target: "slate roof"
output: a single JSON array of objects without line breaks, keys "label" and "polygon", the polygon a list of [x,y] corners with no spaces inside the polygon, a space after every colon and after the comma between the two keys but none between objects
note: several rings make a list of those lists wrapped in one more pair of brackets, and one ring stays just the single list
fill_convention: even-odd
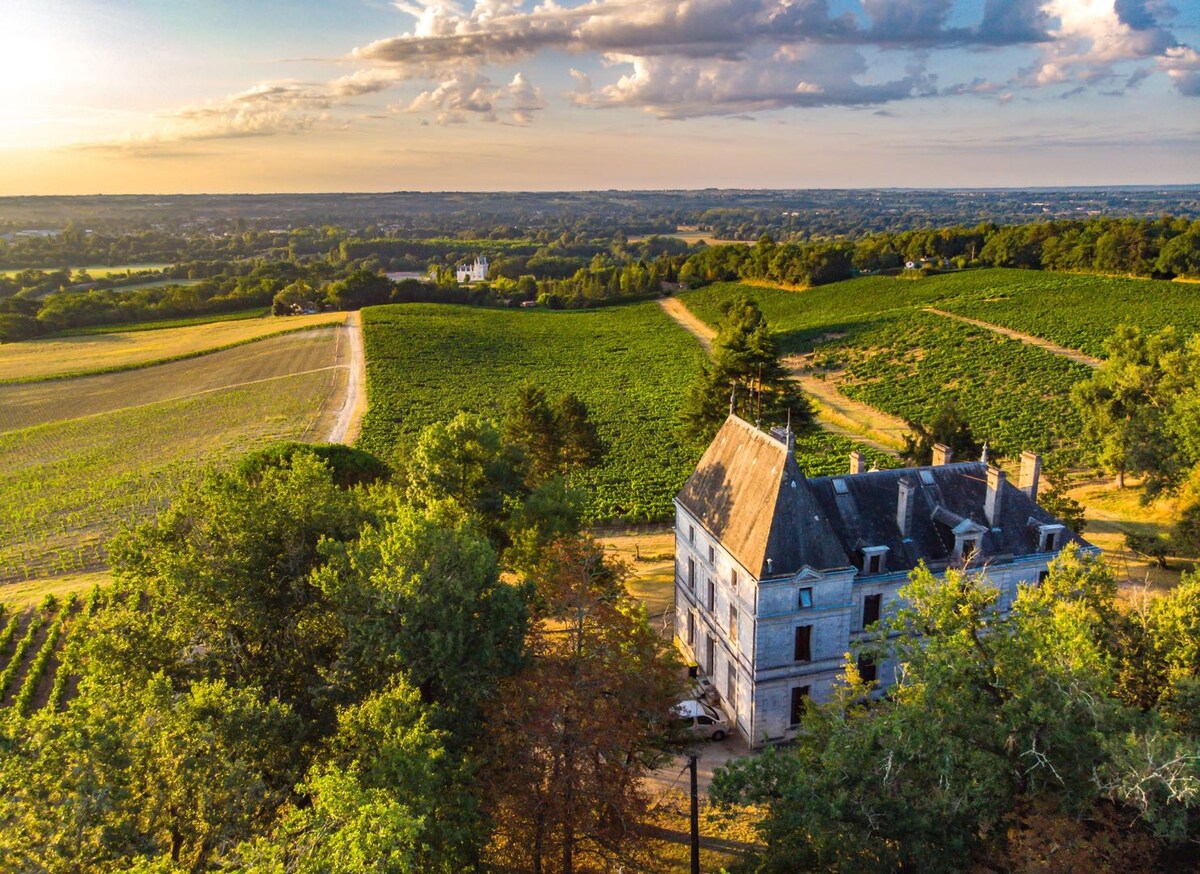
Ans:
[{"label": "slate roof", "polygon": [[729,416],[676,498],[754,577],[794,573],[806,565],[816,568],[845,567],[850,563],[807,486],[807,481],[785,445],[736,416]]},{"label": "slate roof", "polygon": [[[999,513],[993,526],[985,515],[988,467],[983,461],[806,479],[785,444],[730,415],[677,497],[678,502],[721,542],[734,558],[758,578],[794,574],[806,565],[820,571],[862,566],[863,547],[887,547],[886,571],[912,570],[921,560],[934,567],[951,561],[955,545],[954,529],[981,532],[984,561],[1002,561],[1039,552],[1038,525],[1059,522],[1007,479],[1001,483]],[[911,489],[912,511],[908,537],[902,536],[896,516],[901,479]],[[1086,547],[1090,545],[1071,532],[1069,540]]]},{"label": "slate roof", "polygon": [[[930,467],[875,471],[853,475],[810,478],[809,487],[828,519],[842,549],[860,565],[857,554],[865,546],[888,546],[886,565],[889,571],[910,570],[923,560],[931,566],[950,561],[956,541],[952,531],[965,520],[982,531],[982,560],[1004,560],[1039,552],[1038,525],[1062,524],[1006,478],[1001,484],[999,513],[994,525],[989,523],[984,510],[987,488],[987,463],[965,462]],[[897,519],[899,484],[902,477],[911,484],[913,505],[909,537],[902,537]],[[1088,548],[1085,540],[1070,532],[1070,541]],[[838,480],[847,494],[838,496]]]}]

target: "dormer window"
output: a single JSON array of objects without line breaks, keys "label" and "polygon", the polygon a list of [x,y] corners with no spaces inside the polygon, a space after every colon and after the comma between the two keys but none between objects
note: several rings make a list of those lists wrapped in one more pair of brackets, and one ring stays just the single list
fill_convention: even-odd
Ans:
[{"label": "dormer window", "polygon": [[878,574],[884,572],[886,565],[886,554],[889,547],[879,546],[873,547],[864,547],[862,550],[862,572],[865,574]]},{"label": "dormer window", "polygon": [[979,540],[975,537],[966,537],[961,539],[958,551],[961,560],[965,563],[972,561],[975,557],[979,548]]},{"label": "dormer window", "polygon": [[1060,550],[1066,541],[1066,530],[1064,526],[1057,524],[1038,526],[1039,546],[1039,552],[1054,552]]}]

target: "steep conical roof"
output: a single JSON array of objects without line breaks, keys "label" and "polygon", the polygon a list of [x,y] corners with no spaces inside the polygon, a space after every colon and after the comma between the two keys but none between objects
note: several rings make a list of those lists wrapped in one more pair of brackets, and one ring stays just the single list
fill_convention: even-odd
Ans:
[{"label": "steep conical roof", "polygon": [[732,414],[721,428],[676,499],[746,568],[758,578],[794,573],[806,565],[818,570],[846,567],[851,563],[786,445]]}]

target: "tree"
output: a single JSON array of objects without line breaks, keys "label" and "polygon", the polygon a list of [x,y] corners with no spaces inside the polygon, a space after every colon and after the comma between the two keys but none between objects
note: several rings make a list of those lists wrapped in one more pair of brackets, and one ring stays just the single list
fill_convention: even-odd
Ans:
[{"label": "tree", "polygon": [[332,306],[341,310],[355,310],[367,306],[389,303],[394,285],[384,274],[367,270],[358,270],[343,279],[330,285],[325,294]]},{"label": "tree", "polygon": [[1071,395],[1082,420],[1084,437],[1096,447],[1093,454],[1097,463],[1116,476],[1118,487],[1123,487],[1126,473],[1145,474],[1150,478],[1148,495],[1152,496],[1178,475],[1178,455],[1168,426],[1171,397],[1182,390],[1180,369],[1182,348],[1173,329],[1168,328],[1155,335],[1146,335],[1140,328],[1121,325],[1105,344],[1107,358],[1092,377],[1075,384]]},{"label": "tree", "polygon": [[782,424],[789,419],[795,429],[811,422],[811,407],[790,377],[782,362],[769,327],[756,303],[743,296],[722,305],[723,317],[713,344],[711,358],[690,390],[682,411],[685,434],[697,440],[710,439],[730,410],[731,395],[737,412],[747,418],[758,420],[762,418]]},{"label": "tree", "polygon": [[633,828],[649,802],[641,783],[649,762],[667,732],[669,712],[681,693],[678,666],[665,642],[649,627],[644,610],[625,591],[623,572],[607,564],[598,545],[586,539],[560,541],[548,554],[535,576],[535,623],[529,633],[529,662],[526,668],[501,684],[504,705],[489,712],[491,810],[497,824],[494,862],[530,871],[575,871],[583,845],[599,847],[602,852],[616,852],[633,838]]},{"label": "tree", "polygon": [[934,445],[940,443],[950,447],[956,459],[963,460],[979,456],[982,448],[972,431],[969,422],[961,412],[956,401],[952,398],[947,400],[938,408],[928,426],[910,421],[906,423],[912,430],[911,434],[905,435],[905,445],[900,457],[909,464],[915,466],[927,465],[931,463]]},{"label": "tree", "polygon": [[595,466],[603,457],[604,447],[586,405],[573,393],[564,394],[552,406],[541,387],[525,382],[506,405],[502,428],[503,437],[507,443],[520,449],[524,460],[527,481],[530,486],[536,486],[555,476],[565,475],[574,470]]},{"label": "tree", "polygon": [[[1080,816],[1097,805],[1116,803],[1126,829],[1146,816],[1168,819],[1195,806],[1192,795],[1164,796],[1132,804],[1128,793],[1135,784],[1131,761],[1121,750],[1158,736],[1160,725],[1139,723],[1139,715],[1114,698],[1112,658],[1120,626],[1113,579],[1099,559],[1069,551],[1054,562],[1042,586],[1022,589],[1008,614],[996,612],[998,591],[981,576],[948,571],[944,582],[920,567],[900,593],[906,606],[881,622],[864,652],[880,664],[901,664],[887,700],[871,701],[851,661],[830,705],[810,706],[794,750],[733,763],[715,774],[711,797],[721,803],[757,802],[769,808],[762,830],[768,848],[756,870],[963,870],[1006,851],[1005,819],[1035,803],[1055,813]],[[1158,746],[1168,750],[1178,737]]]}]

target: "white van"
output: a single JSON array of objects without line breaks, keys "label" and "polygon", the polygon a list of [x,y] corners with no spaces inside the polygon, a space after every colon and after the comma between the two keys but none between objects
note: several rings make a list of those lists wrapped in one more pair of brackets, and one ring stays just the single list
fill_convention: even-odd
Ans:
[{"label": "white van", "polygon": [[716,710],[704,702],[694,699],[688,699],[680,702],[672,708],[672,715],[681,730],[685,731],[696,737],[701,737],[715,741],[724,740],[729,733],[730,727],[727,719]]}]

